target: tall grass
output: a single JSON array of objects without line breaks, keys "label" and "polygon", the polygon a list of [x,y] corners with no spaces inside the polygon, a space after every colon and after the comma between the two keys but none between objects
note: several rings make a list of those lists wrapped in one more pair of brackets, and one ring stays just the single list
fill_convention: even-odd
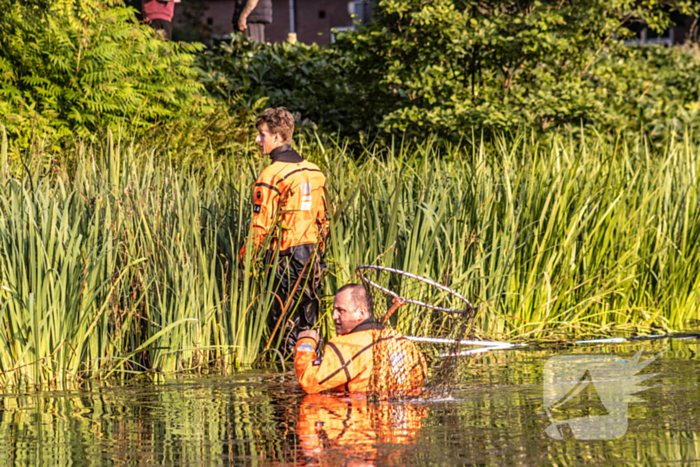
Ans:
[{"label": "tall grass", "polygon": [[[682,142],[670,141],[662,153],[651,154],[643,137],[579,139],[560,135],[545,144],[521,136],[502,138],[490,146],[476,139],[463,146],[438,153],[436,144],[388,149],[383,157],[370,153],[358,163],[347,159],[337,164],[329,164],[335,199],[352,199],[333,226],[331,256],[337,266],[338,284],[350,278],[355,264],[377,262],[437,279],[472,299],[479,309],[476,325],[479,336],[503,339],[549,337],[553,335],[603,333],[619,330],[645,333],[681,329],[697,321],[699,304],[700,216],[697,162],[700,148],[688,139]],[[423,316],[403,316],[403,330],[415,332]]]},{"label": "tall grass", "polygon": [[207,161],[205,170],[186,174],[165,164],[156,165],[153,153],[134,154],[134,147],[121,147],[109,142],[102,154],[82,152],[77,155],[76,171],[69,174],[59,169],[42,177],[38,159],[17,177],[9,179],[0,192],[0,258],[2,293],[2,328],[0,332],[0,363],[2,383],[41,385],[83,378],[142,372],[157,374],[188,370],[215,362],[225,366],[250,365],[257,356],[264,329],[264,320],[271,296],[262,292],[271,288],[264,268],[253,269],[249,258],[239,285],[236,257],[247,233],[239,228],[247,217],[250,181],[255,170],[247,161],[226,163]]},{"label": "tall grass", "polygon": [[[375,262],[432,277],[466,295],[478,305],[477,336],[503,339],[543,338],[561,335],[684,329],[698,319],[700,235],[697,160],[700,148],[691,138],[668,142],[663,152],[649,150],[642,137],[630,136],[611,142],[605,138],[586,139],[560,135],[543,144],[523,134],[486,144],[475,138],[459,147],[445,148],[433,142],[369,149],[358,158],[350,158],[342,146],[299,140],[300,151],[327,171],[333,219],[326,259],[330,269],[322,293],[330,298],[338,286],[352,279],[356,265]],[[174,372],[251,365],[270,339],[264,322],[273,296],[271,271],[250,255],[241,266],[236,257],[247,235],[251,186],[264,161],[252,153],[189,162],[186,169],[173,167],[139,144],[120,144],[109,139],[100,151],[84,148],[71,155],[72,165],[49,162],[37,151],[20,164],[9,166],[4,144],[0,196],[0,382],[4,385],[46,385],[84,378],[143,373],[155,376]],[[400,313],[399,324],[407,332],[425,332],[425,315]]]}]

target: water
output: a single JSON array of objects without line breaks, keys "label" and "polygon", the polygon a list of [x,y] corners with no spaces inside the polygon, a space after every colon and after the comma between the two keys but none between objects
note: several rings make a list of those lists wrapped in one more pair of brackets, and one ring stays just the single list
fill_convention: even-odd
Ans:
[{"label": "water", "polygon": [[[464,464],[521,465],[637,464],[682,465],[700,461],[700,383],[699,340],[664,340],[649,342],[515,350],[488,353],[471,363],[460,388],[447,400],[407,403],[368,404],[360,397],[304,396],[292,375],[246,372],[227,376],[183,378],[159,385],[145,384],[116,387],[101,386],[85,390],[0,396],[0,465],[352,465],[460,465]],[[552,439],[545,431],[552,421],[544,409],[543,379],[546,360],[556,355],[615,355],[627,361],[643,347],[642,361],[666,349],[661,357],[640,372],[657,375],[639,385],[650,388],[637,395],[646,402],[632,402],[627,407],[627,422],[625,435],[615,440],[577,440],[570,428],[562,427],[563,440]],[[553,412],[557,422],[575,416],[598,416],[601,423],[616,424],[605,417],[606,408],[586,389],[560,413]]]}]

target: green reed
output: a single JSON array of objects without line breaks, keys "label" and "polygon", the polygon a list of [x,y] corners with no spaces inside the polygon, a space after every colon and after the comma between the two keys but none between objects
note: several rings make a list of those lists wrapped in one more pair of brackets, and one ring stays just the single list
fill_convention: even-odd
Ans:
[{"label": "green reed", "polygon": [[[276,418],[274,392],[262,385],[238,384],[230,380],[211,380],[208,386],[193,385],[183,380],[177,390],[156,391],[144,394],[142,386],[108,388],[103,385],[98,389],[83,388],[78,394],[48,392],[8,397],[2,403],[3,411],[13,416],[1,418],[0,425],[7,434],[0,439],[0,461],[5,465],[41,465],[66,466],[80,464],[87,458],[108,459],[110,463],[129,464],[170,465],[206,460],[207,465],[233,465],[237,459],[249,458],[252,465],[268,460],[294,459],[294,448],[277,434],[281,427],[295,420],[281,421]],[[136,400],[133,405],[124,402],[131,396]]]},{"label": "green reed", "polygon": [[239,228],[248,217],[250,182],[257,168],[249,167],[250,161],[226,163],[205,160],[204,169],[187,173],[157,162],[152,152],[135,153],[134,145],[123,147],[110,141],[100,153],[79,152],[73,174],[59,170],[45,174],[38,158],[5,183],[0,194],[0,247],[2,328],[0,332],[0,382],[41,386],[89,377],[105,377],[145,372],[156,375],[196,369],[207,370],[212,364],[249,366],[257,356],[265,327],[263,322],[271,300],[266,269],[257,267],[249,256],[239,280],[237,257],[247,232]]},{"label": "green reed", "polygon": [[[354,279],[354,268],[361,264],[384,264],[435,279],[467,296],[477,305],[476,336],[504,339],[679,330],[698,319],[700,240],[697,159],[700,149],[692,138],[668,142],[663,151],[652,151],[641,136],[584,139],[560,134],[543,143],[523,134],[486,143],[474,138],[450,149],[433,141],[369,149],[353,159],[339,142],[298,140],[300,151],[326,171],[333,219],[326,257],[328,268],[322,295],[329,299],[340,285]],[[223,159],[189,160],[175,168],[143,142],[119,143],[109,138],[101,149],[79,147],[68,165],[49,159],[37,149],[20,162],[10,162],[3,142],[0,197],[0,373],[0,384],[41,386],[92,377],[150,376],[253,365],[270,338],[265,319],[274,296],[272,276],[260,257],[238,261],[238,253],[247,236],[252,183],[265,161],[253,151]],[[417,311],[398,311],[398,324],[405,332],[429,334],[435,318]],[[328,333],[330,299],[326,301],[322,330]]]},{"label": "green reed", "polygon": [[[377,262],[439,280],[470,298],[478,307],[476,335],[493,338],[541,338],[555,335],[605,333],[620,330],[645,333],[681,329],[698,318],[700,239],[697,158],[700,148],[690,141],[669,142],[662,153],[651,153],[642,136],[622,138],[615,141],[556,136],[546,143],[529,140],[523,134],[486,144],[475,138],[462,146],[440,151],[435,143],[366,153],[359,163],[347,159],[329,165],[335,200],[350,200],[333,227],[330,258],[336,262],[338,278],[334,286],[352,277],[352,268],[357,264]],[[428,314],[414,309],[400,317],[400,326],[407,332],[424,332]]]}]

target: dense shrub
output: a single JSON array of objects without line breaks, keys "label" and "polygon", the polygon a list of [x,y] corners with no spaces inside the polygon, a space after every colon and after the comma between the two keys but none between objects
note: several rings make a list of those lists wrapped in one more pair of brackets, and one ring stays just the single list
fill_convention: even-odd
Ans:
[{"label": "dense shrub", "polygon": [[599,102],[598,111],[588,119],[594,122],[616,130],[642,129],[652,136],[680,132],[687,128],[697,128],[700,123],[700,52],[696,46],[689,46],[668,48],[659,46],[635,47],[626,48],[599,61],[593,71],[590,85],[595,86]]},{"label": "dense shrub", "polygon": [[169,148],[171,154],[201,152],[210,142],[218,151],[247,139],[253,115],[266,106],[285,106],[299,114],[301,124],[355,137],[365,131],[371,134],[457,137],[474,129],[493,133],[525,127],[547,130],[565,125],[591,124],[598,130],[644,130],[652,134],[665,134],[698,124],[700,60],[693,48],[625,47],[619,40],[629,35],[630,20],[642,20],[659,30],[669,26],[669,11],[695,12],[694,2],[671,0],[667,2],[570,2],[433,0],[378,0],[375,21],[357,31],[338,33],[336,43],[327,47],[299,44],[257,44],[239,37],[208,51],[201,45],[161,41],[149,28],[137,22],[133,11],[118,0],[0,0],[5,15],[0,19],[0,122],[11,136],[13,147],[25,147],[33,135],[55,142],[73,138],[92,139],[106,128],[132,135],[148,133],[147,141]]},{"label": "dense shrub", "polygon": [[457,135],[474,128],[496,131],[527,127],[548,130],[565,124],[593,124],[599,129],[644,129],[654,133],[696,124],[700,70],[698,56],[691,48],[627,47],[620,41],[631,34],[627,26],[643,20],[653,28],[663,29],[669,26],[669,11],[694,12],[696,7],[683,1],[657,3],[617,1],[609,2],[466,1],[458,0],[380,0],[377,6],[377,20],[354,32],[339,33],[337,43],[326,47],[287,44],[257,45],[240,38],[199,56],[199,64],[205,71],[205,85],[214,94],[225,98],[235,109],[266,97],[272,106],[284,105],[323,127],[353,135],[360,130],[380,130],[393,133]]},{"label": "dense shrub", "polygon": [[314,45],[279,43],[268,45],[256,43],[239,35],[235,35],[231,43],[220,43],[215,49],[206,51],[198,55],[197,63],[202,71],[201,79],[212,96],[224,100],[234,109],[251,108],[254,104],[263,101],[272,106],[284,106],[302,115],[308,122],[332,129],[342,127],[347,131],[358,130],[357,114],[360,110],[353,96],[357,91],[356,87],[344,79],[348,74],[346,68],[351,65],[352,57],[343,55],[331,47],[321,47]]},{"label": "dense shrub", "polygon": [[33,6],[10,0],[2,0],[5,9],[0,41],[0,121],[9,133],[18,136],[14,141],[26,145],[31,135],[48,136],[54,141],[74,135],[84,139],[92,139],[96,131],[108,128],[145,129],[156,123],[180,122],[211,112],[211,102],[201,96],[202,86],[197,80],[198,74],[192,65],[194,52],[201,50],[202,45],[167,42],[158,39],[150,28],[136,22],[133,9],[124,7],[120,0],[59,0]]},{"label": "dense shrub", "polygon": [[[611,85],[601,81],[594,68],[622,49],[619,39],[630,36],[629,25],[642,20],[654,29],[663,30],[670,25],[669,11],[694,12],[696,7],[689,2],[673,0],[658,2],[615,0],[605,2],[564,0],[553,2],[533,0],[378,0],[377,19],[359,33],[339,35],[338,50],[355,57],[355,67],[349,79],[364,86],[371,95],[383,96],[370,100],[388,104],[382,111],[381,128],[388,129],[451,132],[474,126],[502,129],[525,125],[545,129],[564,123],[596,120],[606,102],[599,96],[599,87]],[[625,80],[627,76],[617,73],[613,80]]]}]

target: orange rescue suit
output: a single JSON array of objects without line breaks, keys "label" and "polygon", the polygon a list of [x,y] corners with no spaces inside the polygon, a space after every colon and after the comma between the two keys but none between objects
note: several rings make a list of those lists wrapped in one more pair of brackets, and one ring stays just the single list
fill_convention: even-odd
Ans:
[{"label": "orange rescue suit", "polygon": [[[323,252],[323,241],[326,237],[329,221],[327,210],[325,190],[325,175],[316,165],[305,160],[289,146],[285,145],[271,152],[272,163],[261,172],[254,186],[252,228],[254,254],[260,248],[269,232],[273,229],[276,221],[281,226],[280,238],[273,237],[269,249],[274,249],[279,245],[280,253],[284,254],[295,246],[306,244],[315,244],[321,240],[320,248]],[[242,259],[245,255],[245,244],[239,253]]]},{"label": "orange rescue suit", "polygon": [[368,320],[357,326],[351,333],[332,338],[324,348],[324,357],[320,362],[315,349],[316,341],[308,336],[297,341],[294,364],[300,385],[306,393],[313,394],[328,390],[355,392],[365,392],[374,391],[391,394],[414,394],[418,392],[427,374],[427,365],[423,355],[414,344],[399,333],[391,329],[384,328]]}]

